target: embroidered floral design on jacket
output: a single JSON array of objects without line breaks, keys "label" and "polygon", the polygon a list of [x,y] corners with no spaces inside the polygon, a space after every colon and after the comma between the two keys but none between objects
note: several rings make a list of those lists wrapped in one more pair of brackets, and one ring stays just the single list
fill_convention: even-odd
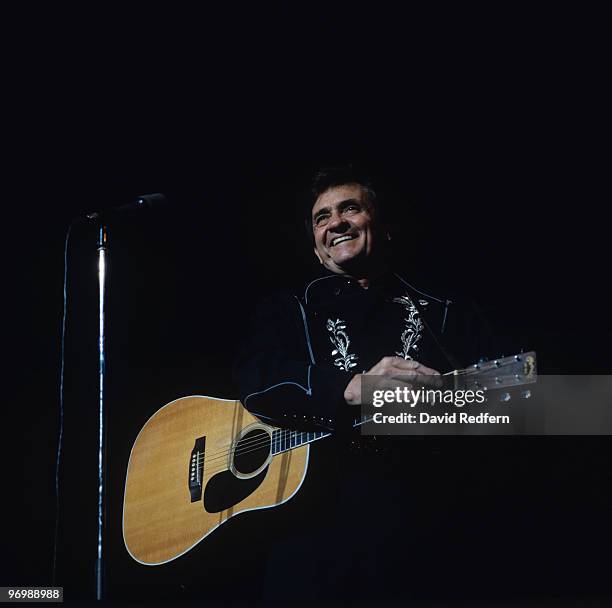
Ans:
[{"label": "embroidered floral design on jacket", "polygon": [[350,342],[346,329],[345,321],[338,319],[334,321],[328,318],[327,325],[327,330],[332,333],[329,337],[331,342],[334,347],[331,354],[333,356],[340,355],[334,360],[334,364],[345,372],[356,366],[356,361],[358,358],[356,354],[349,354],[348,349]]},{"label": "embroidered floral design on jacket", "polygon": [[418,310],[408,295],[394,298],[393,302],[403,305],[409,315],[405,320],[405,329],[401,335],[402,351],[396,351],[397,355],[405,359],[412,359],[410,351],[418,352],[418,348],[417,343],[421,337],[423,328],[423,324],[419,316]]}]

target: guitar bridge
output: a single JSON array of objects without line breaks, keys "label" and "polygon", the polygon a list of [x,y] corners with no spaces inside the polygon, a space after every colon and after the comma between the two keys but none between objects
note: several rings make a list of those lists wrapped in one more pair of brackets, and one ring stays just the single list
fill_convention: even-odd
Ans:
[{"label": "guitar bridge", "polygon": [[193,450],[190,455],[188,485],[191,497],[191,502],[199,501],[202,497],[202,484],[204,468],[205,448],[205,443],[206,437],[196,438]]}]

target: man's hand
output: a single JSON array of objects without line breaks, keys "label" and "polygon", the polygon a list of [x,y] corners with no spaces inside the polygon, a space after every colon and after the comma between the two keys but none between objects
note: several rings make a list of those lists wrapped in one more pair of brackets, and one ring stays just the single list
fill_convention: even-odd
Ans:
[{"label": "man's hand", "polygon": [[410,387],[417,382],[431,384],[438,384],[440,373],[433,369],[429,368],[414,360],[406,360],[399,357],[392,357],[388,356],[383,358],[367,372],[363,374],[358,374],[353,377],[345,389],[344,396],[346,403],[352,405],[361,405],[361,383],[363,375],[375,375],[382,376],[393,386],[404,385]]}]

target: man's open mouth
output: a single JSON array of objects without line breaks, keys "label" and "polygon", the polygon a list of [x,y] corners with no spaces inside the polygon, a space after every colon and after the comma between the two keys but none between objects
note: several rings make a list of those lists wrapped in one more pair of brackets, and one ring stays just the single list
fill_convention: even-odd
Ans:
[{"label": "man's open mouth", "polygon": [[356,236],[354,235],[345,235],[338,237],[334,238],[331,242],[331,247],[333,247],[338,244],[356,238]]}]

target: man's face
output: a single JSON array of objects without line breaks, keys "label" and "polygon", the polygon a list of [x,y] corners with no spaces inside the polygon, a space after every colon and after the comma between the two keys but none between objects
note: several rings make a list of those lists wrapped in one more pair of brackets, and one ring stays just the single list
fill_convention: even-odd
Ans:
[{"label": "man's face", "polygon": [[374,211],[367,199],[363,188],[358,184],[347,184],[328,189],[319,196],[312,209],[312,217],[315,253],[320,262],[330,271],[339,274],[345,274],[370,259],[379,236],[375,230]]}]

